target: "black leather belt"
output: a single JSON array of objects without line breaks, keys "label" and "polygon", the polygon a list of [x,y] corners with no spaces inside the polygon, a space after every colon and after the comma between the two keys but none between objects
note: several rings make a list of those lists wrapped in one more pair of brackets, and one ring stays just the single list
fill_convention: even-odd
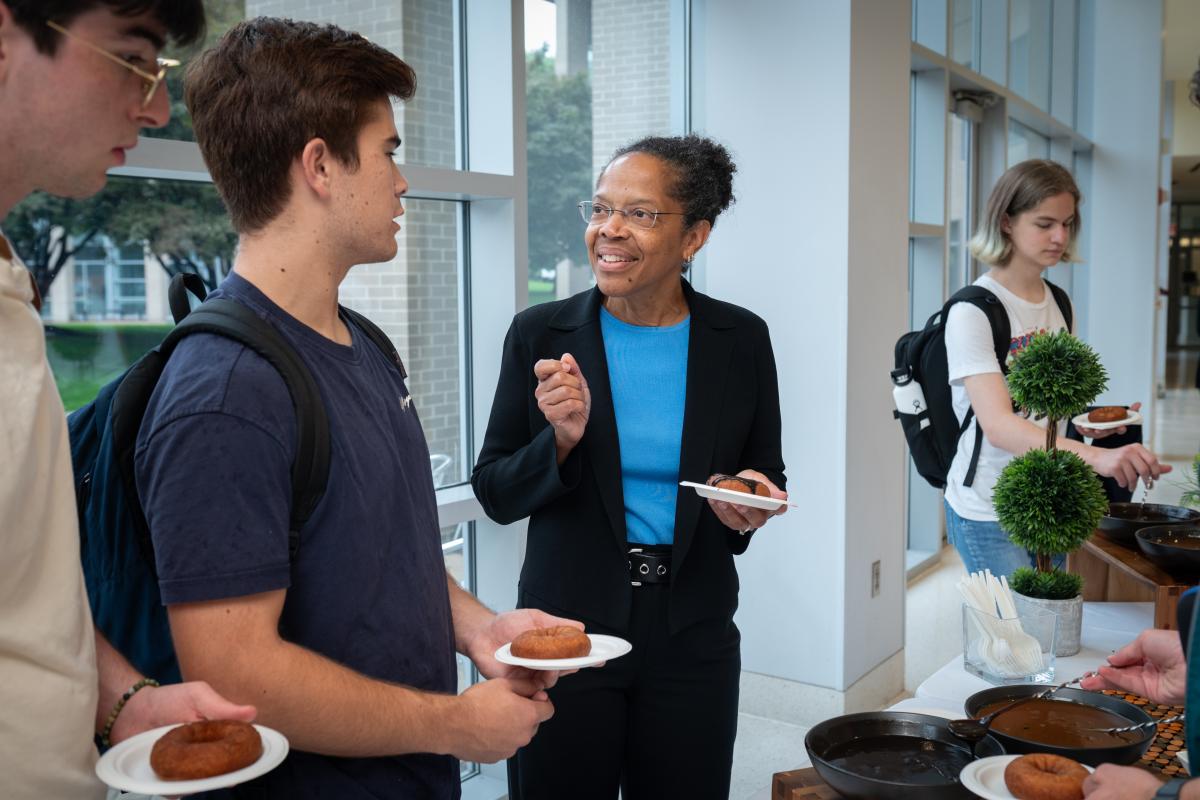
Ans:
[{"label": "black leather belt", "polygon": [[671,553],[670,548],[655,548],[633,545],[628,548],[628,562],[631,582],[634,587],[649,583],[669,583],[671,572]]}]

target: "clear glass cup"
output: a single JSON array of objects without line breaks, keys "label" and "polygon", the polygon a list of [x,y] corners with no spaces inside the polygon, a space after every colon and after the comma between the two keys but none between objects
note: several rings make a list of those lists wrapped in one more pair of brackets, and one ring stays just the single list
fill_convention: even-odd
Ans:
[{"label": "clear glass cup", "polygon": [[962,610],[964,665],[966,671],[994,684],[1048,683],[1053,680],[1055,672],[1055,650],[1058,634],[1058,615],[1051,611],[1030,608],[1022,611],[1015,619],[1003,619],[963,603]]}]

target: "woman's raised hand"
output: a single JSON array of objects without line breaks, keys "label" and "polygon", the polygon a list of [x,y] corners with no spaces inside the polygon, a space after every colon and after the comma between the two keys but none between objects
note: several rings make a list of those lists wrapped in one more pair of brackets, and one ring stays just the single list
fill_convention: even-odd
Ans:
[{"label": "woman's raised hand", "polygon": [[535,393],[539,408],[554,430],[558,464],[562,464],[570,452],[579,442],[585,431],[591,408],[591,397],[587,382],[573,356],[566,352],[560,360],[544,359],[535,362],[534,371],[538,384]]}]

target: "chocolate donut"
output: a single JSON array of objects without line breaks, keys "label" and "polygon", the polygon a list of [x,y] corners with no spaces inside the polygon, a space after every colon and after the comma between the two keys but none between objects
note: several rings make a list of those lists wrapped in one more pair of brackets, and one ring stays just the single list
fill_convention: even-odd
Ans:
[{"label": "chocolate donut", "polygon": [[513,656],[532,659],[560,659],[587,656],[591,651],[591,642],[588,636],[578,629],[566,626],[529,629],[518,636],[511,642],[510,651]]},{"label": "chocolate donut", "polygon": [[1004,773],[1005,783],[1009,791],[1019,800],[1081,800],[1083,796],[1083,783],[1089,771],[1076,761],[1061,756],[1043,753],[1024,755],[1008,764]]},{"label": "chocolate donut", "polygon": [[765,484],[757,480],[741,476],[717,474],[708,479],[707,484],[716,488],[752,494],[765,497],[770,497],[770,490]]},{"label": "chocolate donut", "polygon": [[228,720],[206,720],[181,725],[167,732],[154,743],[150,756],[150,764],[155,773],[164,780],[185,780],[205,778],[228,773],[247,766],[258,760],[264,751],[259,732],[250,723]]},{"label": "chocolate donut", "polygon": [[1094,409],[1089,412],[1087,418],[1089,422],[1104,423],[1119,421],[1125,419],[1128,415],[1127,409],[1119,406],[1108,406]]}]

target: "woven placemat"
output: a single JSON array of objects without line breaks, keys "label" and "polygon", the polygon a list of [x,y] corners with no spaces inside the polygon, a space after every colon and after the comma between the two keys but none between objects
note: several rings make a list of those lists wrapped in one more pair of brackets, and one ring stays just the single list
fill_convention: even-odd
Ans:
[{"label": "woven placemat", "polygon": [[[1185,736],[1184,722],[1180,721],[1158,726],[1158,734],[1137,765],[1146,768],[1167,778],[1178,777],[1187,777],[1187,772],[1175,756],[1177,752],[1187,747]],[[1184,713],[1183,707],[1157,704],[1144,697],[1117,691],[1104,691],[1105,694],[1122,699],[1140,708],[1154,718],[1159,719]]]}]

